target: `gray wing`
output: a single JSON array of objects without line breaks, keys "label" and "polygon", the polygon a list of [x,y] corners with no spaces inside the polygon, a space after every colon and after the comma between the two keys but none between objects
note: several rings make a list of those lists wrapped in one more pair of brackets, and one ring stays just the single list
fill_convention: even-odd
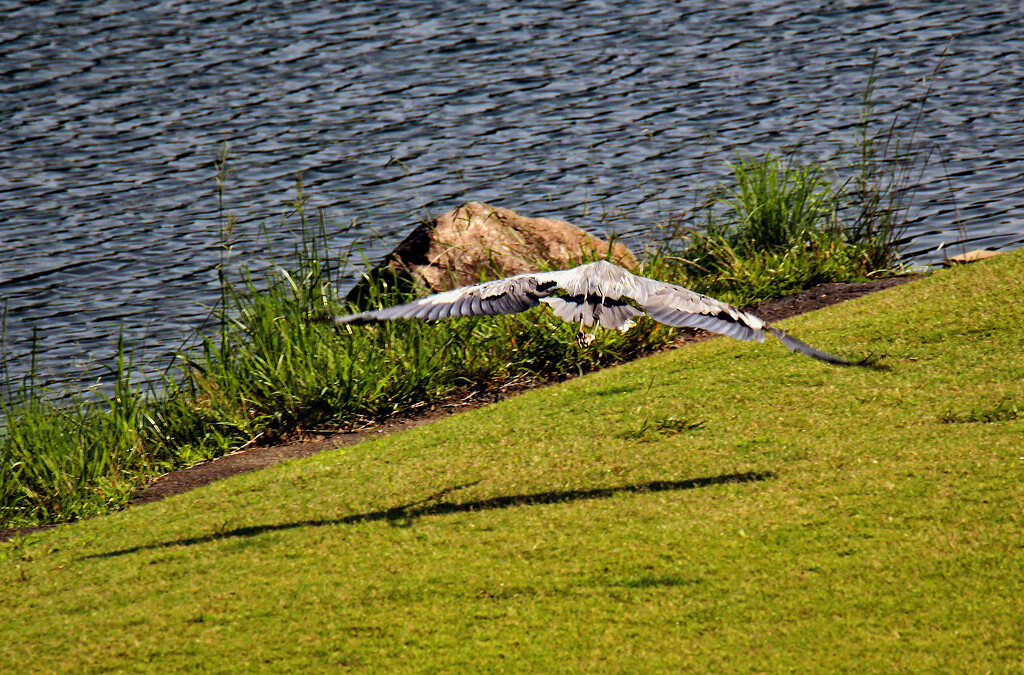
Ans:
[{"label": "gray wing", "polygon": [[836,365],[865,367],[870,368],[874,367],[868,360],[864,360],[853,362],[820,350],[797,339],[791,336],[782,330],[766,324],[765,327],[768,330],[785,346],[791,351],[800,353],[815,359]]},{"label": "gray wing", "polygon": [[759,318],[720,301],[672,284],[634,276],[636,281],[635,288],[626,289],[624,295],[631,298],[652,318],[669,326],[700,328],[741,340],[747,341],[754,340],[760,342],[765,338],[763,330],[765,323]]},{"label": "gray wing", "polygon": [[541,299],[555,288],[554,273],[521,274],[520,275],[451,290],[392,307],[334,318],[337,324],[358,324],[404,318],[433,320],[463,316],[510,314],[524,311],[538,305]]},{"label": "gray wing", "polygon": [[700,328],[745,341],[755,340],[761,343],[765,338],[764,331],[768,331],[790,350],[831,364],[851,366],[867,366],[866,362],[851,362],[813,347],[768,324],[756,316],[720,301],[694,292],[682,287],[641,277],[635,277],[637,284],[635,292],[627,292],[653,319],[671,326]]}]

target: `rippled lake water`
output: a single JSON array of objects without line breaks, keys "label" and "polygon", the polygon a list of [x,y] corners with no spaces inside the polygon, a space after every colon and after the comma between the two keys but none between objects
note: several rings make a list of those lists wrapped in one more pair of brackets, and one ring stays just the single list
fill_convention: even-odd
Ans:
[{"label": "rippled lake water", "polygon": [[920,175],[907,254],[918,263],[935,262],[964,232],[968,248],[1013,248],[1023,242],[1024,34],[1021,3],[845,2],[598,2],[512,4],[493,2],[146,2],[129,0],[58,3],[0,0],[0,292],[7,306],[7,347],[15,376],[24,372],[34,330],[38,336],[42,370],[51,377],[96,376],[113,353],[119,332],[156,364],[206,317],[217,297],[216,268],[221,253],[214,162],[221,143],[229,143],[231,168],[223,207],[239,219],[233,260],[245,262],[290,248],[296,237],[282,221],[300,171],[312,205],[325,209],[335,247],[379,231],[367,252],[376,256],[392,246],[423,216],[435,215],[472,199],[565,219],[597,233],[617,231],[635,245],[654,222],[692,206],[696,190],[714,184],[737,151],[754,154],[797,147],[803,156],[842,165],[837,149],[851,144],[873,56],[877,54],[876,112],[881,123],[915,121],[914,137],[931,160]]}]

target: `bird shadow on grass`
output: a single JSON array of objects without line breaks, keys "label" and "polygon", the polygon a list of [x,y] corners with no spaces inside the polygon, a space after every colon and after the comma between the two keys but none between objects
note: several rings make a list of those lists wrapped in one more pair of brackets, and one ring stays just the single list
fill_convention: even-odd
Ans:
[{"label": "bird shadow on grass", "polygon": [[769,472],[746,472],[676,481],[655,481],[619,486],[577,490],[555,491],[494,497],[461,503],[438,501],[448,494],[476,485],[480,481],[448,487],[421,500],[385,509],[328,519],[315,519],[264,525],[255,525],[220,531],[200,536],[155,543],[86,556],[83,558],[110,558],[148,550],[197,545],[229,539],[253,537],[266,533],[302,528],[356,524],[381,521],[400,527],[410,526],[419,517],[465,513],[532,505],[567,503],[586,500],[603,499],[626,493],[648,493],[687,490],[726,484],[758,482],[774,478],[776,474]]}]

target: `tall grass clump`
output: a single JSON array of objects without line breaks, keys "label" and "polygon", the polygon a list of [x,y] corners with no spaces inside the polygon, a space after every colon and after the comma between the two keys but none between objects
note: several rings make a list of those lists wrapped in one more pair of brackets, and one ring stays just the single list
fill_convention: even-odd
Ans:
[{"label": "tall grass clump", "polygon": [[672,277],[676,282],[741,305],[796,292],[820,283],[857,281],[902,272],[901,249],[916,186],[914,173],[923,169],[929,159],[913,143],[920,112],[905,135],[897,117],[888,126],[878,123],[873,98],[875,81],[873,60],[855,129],[848,166],[835,169],[803,160],[794,152],[756,157],[740,154],[728,166],[732,177],[711,189],[695,211],[696,226],[679,221],[664,224],[664,235],[651,255],[661,277]]},{"label": "tall grass clump", "polygon": [[800,165],[794,158],[769,154],[761,158],[741,156],[730,165],[734,181],[731,187],[715,187],[703,206],[703,228],[688,232],[675,228],[682,237],[665,240],[653,258],[663,270],[661,274],[672,276],[680,283],[712,295],[721,296],[741,305],[798,291],[819,283],[860,279],[867,275],[866,260],[859,246],[845,235],[840,225],[839,210],[842,188],[829,179],[824,169],[817,166]]}]

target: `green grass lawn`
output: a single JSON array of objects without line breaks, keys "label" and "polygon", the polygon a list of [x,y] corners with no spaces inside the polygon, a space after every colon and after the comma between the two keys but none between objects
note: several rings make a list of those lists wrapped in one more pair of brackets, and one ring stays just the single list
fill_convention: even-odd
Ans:
[{"label": "green grass lawn", "polygon": [[838,368],[788,354],[777,342],[754,345],[720,339],[609,369],[390,437],[230,479],[168,500],[46,532],[0,547],[0,671],[365,669],[383,671],[677,672],[695,669],[738,671],[1022,671],[1024,660],[1024,252],[1016,252],[787,321],[784,327],[817,347],[850,356],[879,354],[892,371]]}]

